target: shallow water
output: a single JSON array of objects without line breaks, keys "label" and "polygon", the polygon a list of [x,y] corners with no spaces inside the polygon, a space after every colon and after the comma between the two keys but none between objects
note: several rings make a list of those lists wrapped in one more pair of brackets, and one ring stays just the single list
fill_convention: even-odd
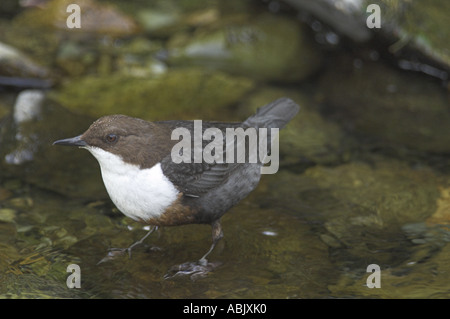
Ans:
[{"label": "shallow water", "polygon": [[[7,89],[0,91],[0,155],[15,154],[11,151],[30,151],[32,161],[16,164],[2,162],[0,174],[0,298],[278,298],[450,298],[450,164],[444,131],[449,117],[448,90],[436,79],[401,71],[380,59],[364,59],[373,48],[333,49],[321,72],[304,82],[272,83],[210,70],[210,62],[192,69],[157,65],[158,75],[128,63],[148,51],[153,52],[164,47],[168,32],[186,32],[185,27],[176,26],[159,34],[142,36],[127,44],[139,52],[124,53],[126,40],[114,42],[108,36],[94,40],[63,38],[59,61],[46,61],[66,76],[65,81],[47,92],[54,98],[46,101],[42,111],[30,125],[20,126],[11,120],[17,90]],[[103,187],[97,163],[83,150],[51,147],[52,141],[82,133],[99,113],[119,111],[138,116],[142,111],[150,120],[202,117],[214,120],[242,120],[251,114],[253,109],[281,96],[289,96],[302,106],[299,116],[280,134],[281,166],[277,174],[263,176],[258,188],[222,218],[224,237],[207,260],[216,267],[205,276],[182,276],[164,279],[172,266],[199,259],[210,247],[211,230],[208,224],[161,228],[133,250],[131,258],[125,255],[98,265],[110,247],[127,247],[146,234],[146,228],[122,215],[112,204]],[[80,267],[80,288],[69,289],[67,267],[74,264]],[[122,79],[120,65],[133,69],[139,75]],[[42,51],[55,40],[51,37],[39,44]],[[246,39],[254,40],[250,28],[245,30]],[[196,13],[210,20],[211,11]],[[379,272],[373,273],[369,265],[378,267]],[[87,54],[81,60],[77,49]],[[374,283],[381,288],[369,288]]]},{"label": "shallow water", "polygon": [[[171,266],[198,259],[208,249],[210,242],[210,227],[205,225],[192,225],[162,228],[133,250],[131,259],[125,256],[97,265],[110,247],[126,247],[146,233],[140,224],[132,223],[115,210],[108,201],[86,202],[71,200],[30,187],[11,193],[3,206],[10,206],[14,214],[14,221],[0,224],[2,228],[1,295],[10,298],[208,298],[352,298],[371,297],[394,298],[445,298],[449,296],[448,279],[448,252],[450,238],[447,227],[419,222],[381,228],[373,218],[355,221],[356,217],[364,217],[364,212],[352,218],[347,215],[338,216],[341,212],[353,210],[348,205],[331,198],[327,190],[312,192],[310,184],[299,190],[300,199],[286,194],[267,194],[266,187],[278,177],[274,175],[264,179],[258,190],[223,217],[224,239],[210,256],[209,262],[221,264],[204,278],[179,277],[163,279]],[[65,269],[71,264],[79,264],[81,272],[81,289],[68,289],[65,282],[69,274]],[[371,273],[366,270],[370,264],[378,264],[381,270],[381,288],[367,288],[367,281]]]}]

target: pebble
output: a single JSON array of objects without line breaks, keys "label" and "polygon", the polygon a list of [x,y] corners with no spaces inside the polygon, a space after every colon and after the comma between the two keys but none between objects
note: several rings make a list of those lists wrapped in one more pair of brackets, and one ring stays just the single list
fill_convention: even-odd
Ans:
[{"label": "pebble", "polygon": [[16,215],[16,210],[8,208],[1,208],[0,211],[0,222],[13,222]]},{"label": "pebble", "polygon": [[20,208],[18,209],[25,208],[29,208],[33,206],[33,199],[30,197],[20,197],[16,198],[13,198],[9,200],[9,203],[16,208]]}]

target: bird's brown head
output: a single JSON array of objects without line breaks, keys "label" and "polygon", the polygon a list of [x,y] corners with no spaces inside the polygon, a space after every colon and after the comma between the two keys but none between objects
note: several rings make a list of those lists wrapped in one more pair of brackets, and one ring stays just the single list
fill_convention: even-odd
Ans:
[{"label": "bird's brown head", "polygon": [[127,163],[138,165],[142,168],[151,167],[165,156],[170,153],[171,146],[164,142],[167,138],[170,142],[170,130],[164,126],[144,120],[123,115],[109,115],[100,118],[93,123],[84,133],[76,137],[55,141],[53,145],[63,145],[76,146],[90,150],[94,148],[98,148],[119,156]]}]

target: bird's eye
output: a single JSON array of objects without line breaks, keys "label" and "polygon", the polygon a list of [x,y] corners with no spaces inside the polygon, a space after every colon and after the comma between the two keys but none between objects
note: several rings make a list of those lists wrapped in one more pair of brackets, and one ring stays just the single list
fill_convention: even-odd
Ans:
[{"label": "bird's eye", "polygon": [[115,134],[110,134],[106,135],[106,139],[105,137],[106,142],[110,143],[114,143],[118,140],[118,136]]}]

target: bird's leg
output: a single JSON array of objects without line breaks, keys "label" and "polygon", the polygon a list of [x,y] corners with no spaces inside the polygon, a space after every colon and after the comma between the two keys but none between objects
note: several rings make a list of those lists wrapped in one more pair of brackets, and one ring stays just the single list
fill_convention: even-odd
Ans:
[{"label": "bird's leg", "polygon": [[218,262],[214,263],[208,263],[206,258],[214,249],[216,245],[223,237],[223,233],[221,225],[220,220],[216,220],[211,224],[212,228],[212,244],[210,248],[202,258],[196,262],[188,262],[178,265],[172,266],[169,270],[168,274],[164,276],[165,279],[169,279],[175,277],[183,275],[190,275],[192,280],[196,280],[205,276],[211,271],[218,267],[221,263]]},{"label": "bird's leg", "polygon": [[220,220],[217,220],[212,223],[212,244],[210,248],[206,254],[199,260],[199,264],[205,266],[207,265],[207,261],[206,258],[214,249],[216,245],[223,237],[224,236],[221,225]]},{"label": "bird's leg", "polygon": [[153,226],[155,227],[151,227],[147,234],[138,241],[134,243],[127,248],[125,248],[126,252],[127,250],[129,254],[129,258],[131,258],[131,250],[136,246],[143,243],[144,240],[152,233],[159,228],[157,227],[159,226]]},{"label": "bird's leg", "polygon": [[157,227],[159,226],[155,226],[150,228],[146,235],[139,240],[128,247],[126,248],[110,248],[108,253],[106,257],[105,257],[97,263],[99,264],[103,262],[111,260],[118,256],[120,256],[128,252],[129,256],[130,259],[131,257],[131,250],[136,246],[143,243],[144,240],[152,233],[159,228]]}]

